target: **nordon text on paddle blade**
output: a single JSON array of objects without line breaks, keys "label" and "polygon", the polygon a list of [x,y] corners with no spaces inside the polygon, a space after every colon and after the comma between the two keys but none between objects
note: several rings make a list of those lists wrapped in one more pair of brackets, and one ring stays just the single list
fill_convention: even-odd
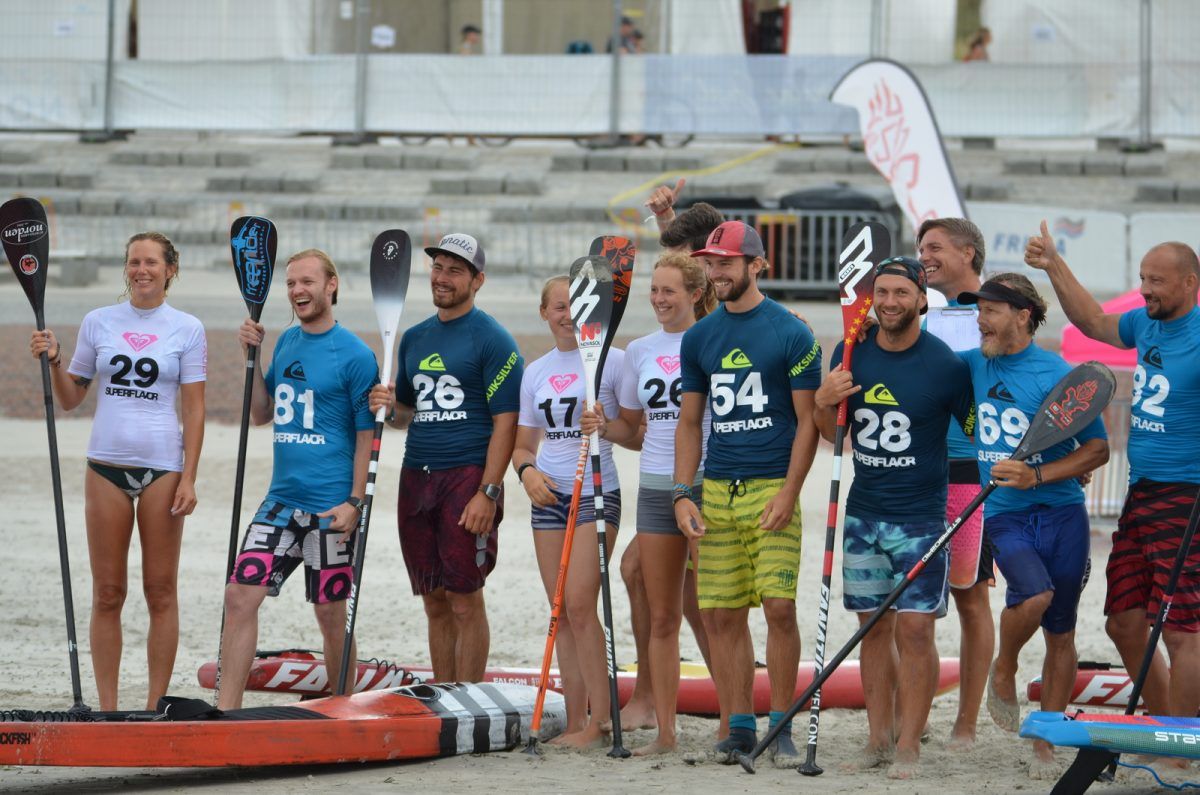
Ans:
[{"label": "nordon text on paddle blade", "polygon": [[38,322],[37,326],[39,330],[43,328],[43,312],[46,277],[49,255],[49,239],[47,218],[44,206],[35,199],[24,197],[9,200],[0,207],[0,238],[7,258],[33,309]]},{"label": "nordon text on paddle blade", "polygon": [[232,260],[240,291],[252,319],[258,322],[271,285],[276,254],[277,238],[275,225],[269,220],[261,217],[243,216],[235,220],[231,226],[230,241]]}]

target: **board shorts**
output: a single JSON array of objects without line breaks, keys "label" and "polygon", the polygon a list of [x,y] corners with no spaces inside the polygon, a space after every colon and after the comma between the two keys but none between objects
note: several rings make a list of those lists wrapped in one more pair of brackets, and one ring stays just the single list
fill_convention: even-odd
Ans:
[{"label": "board shorts", "polygon": [[698,600],[700,609],[755,607],[768,597],[795,600],[801,553],[801,510],[798,499],[789,523],[779,531],[764,532],[759,524],[765,505],[784,485],[784,478],[740,480],[706,479],[702,491],[702,517],[707,531],[699,540],[699,568],[696,576]]},{"label": "board shorts", "polygon": [[[641,473],[637,500],[636,531],[640,533],[683,536],[677,525],[674,509],[673,477],[668,475]],[[703,473],[699,472],[692,488],[695,502],[698,508],[702,508]]]},{"label": "board shorts", "polygon": [[[1112,548],[1106,568],[1107,590],[1104,615],[1144,608],[1148,622],[1154,622],[1160,609],[1163,593],[1167,585],[1199,487],[1195,484],[1158,482],[1142,479],[1130,486],[1117,530],[1112,536]],[[1177,582],[1175,593],[1164,623],[1164,629],[1192,633],[1200,632],[1200,543],[1193,541]]]},{"label": "board shorts", "polygon": [[319,518],[314,514],[270,500],[262,503],[246,531],[241,549],[228,582],[234,584],[267,587],[269,596],[278,596],[283,584],[293,571],[303,562],[305,571],[306,600],[313,604],[325,604],[345,600],[350,593],[353,576],[353,553],[355,532],[346,534],[328,529],[332,518]]},{"label": "board shorts", "polygon": [[88,460],[87,464],[89,468],[121,490],[132,500],[140,496],[147,487],[163,476],[169,474],[172,470],[156,469],[145,467],[124,467]]},{"label": "board shorts", "polygon": [[1056,507],[1037,505],[1025,510],[1002,513],[987,517],[988,533],[994,547],[997,564],[1007,583],[1006,607],[1012,608],[1043,591],[1052,590],[1054,594],[1039,624],[1050,633],[1063,634],[1075,628],[1079,598],[1088,578],[1090,545],[1088,515],[1083,503]]},{"label": "board shorts", "polygon": [[[845,609],[854,612],[871,612],[879,608],[944,531],[943,521],[907,522],[891,522],[863,519],[847,514],[844,521],[843,538],[843,602]],[[944,549],[929,560],[922,572],[902,594],[891,609],[903,612],[932,614],[940,618],[946,613],[948,586],[948,556]]]},{"label": "board shorts", "polygon": [[483,467],[475,464],[437,470],[402,466],[397,512],[400,544],[414,595],[427,595],[440,588],[453,593],[472,593],[482,588],[488,575],[495,568],[498,552],[498,529],[503,517],[504,493],[497,500],[492,530],[485,536],[477,536],[458,524],[463,512],[482,484]]},{"label": "board shorts", "polygon": [[[984,510],[981,505],[969,517],[951,539],[948,546],[949,556],[949,580],[951,589],[965,589],[983,583],[995,586],[994,558],[990,542],[987,537],[983,519]],[[950,463],[946,513],[946,523],[953,521],[981,491],[978,467],[974,459],[952,459]]]},{"label": "board shorts", "polygon": [[[564,531],[569,517],[571,494],[550,489],[556,500],[551,506],[533,505],[531,509],[531,524],[533,529],[539,531]],[[622,510],[621,489],[603,492],[605,523],[619,529]],[[594,498],[586,483],[579,502],[576,526],[595,523]]]}]

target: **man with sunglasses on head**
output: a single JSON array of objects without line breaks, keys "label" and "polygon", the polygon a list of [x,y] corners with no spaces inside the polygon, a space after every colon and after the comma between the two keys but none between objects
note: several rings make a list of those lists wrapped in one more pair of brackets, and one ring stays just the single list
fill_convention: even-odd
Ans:
[{"label": "man with sunglasses on head", "polygon": [[[846,504],[843,540],[843,602],[865,624],[943,532],[948,479],[947,426],[953,419],[966,436],[973,435],[975,419],[969,369],[946,344],[921,328],[920,317],[928,310],[925,269],[909,257],[894,257],[879,263],[874,274],[874,312],[878,322],[855,349],[852,374],[842,367],[844,343],[837,344],[831,358],[832,370],[816,393],[814,418],[824,438],[834,440],[837,406],[847,398],[855,473]],[[867,707],[869,734],[866,749],[854,767],[869,768],[891,762],[886,774],[891,778],[911,778],[917,775],[921,737],[938,684],[939,664],[934,638],[934,622],[946,612],[947,558],[943,551],[929,561],[922,573],[863,640],[860,673]]]},{"label": "man with sunglasses on head", "polygon": [[[1020,721],[1016,682],[1019,653],[1041,626],[1046,647],[1041,708],[1051,712],[1067,708],[1078,664],[1074,639],[1078,602],[1087,578],[1089,558],[1089,525],[1083,491],[1077,479],[1108,461],[1109,449],[1103,423],[1099,417],[1073,437],[1023,461],[1010,460],[1045,397],[1071,368],[1060,356],[1033,345],[1035,330],[1045,322],[1047,305],[1026,276],[1007,272],[992,277],[977,290],[959,294],[958,303],[979,305],[980,348],[959,354],[970,367],[979,421],[975,438],[981,482],[994,481],[998,487],[985,502],[985,521],[997,564],[1006,581],[1006,605],[1001,614],[999,646],[987,686],[986,706],[995,724],[1008,731],[1018,732]],[[1028,774],[1034,779],[1057,777],[1052,745],[1037,739]]]}]

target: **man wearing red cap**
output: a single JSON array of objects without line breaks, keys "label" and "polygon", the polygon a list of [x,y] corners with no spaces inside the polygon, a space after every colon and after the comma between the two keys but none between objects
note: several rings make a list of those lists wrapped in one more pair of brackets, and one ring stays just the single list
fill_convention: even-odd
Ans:
[{"label": "man wearing red cap", "polygon": [[[498,527],[503,516],[502,479],[514,448],[523,363],[513,337],[490,316],[475,307],[474,296],[484,283],[485,253],[475,237],[453,232],[425,251],[432,259],[430,279],[436,314],[405,332],[400,343],[394,401],[387,423],[397,428],[408,428],[398,507],[400,541],[413,592],[423,598],[428,621],[431,664],[438,681],[481,681],[491,640],[482,591],[485,580],[496,564]],[[381,384],[371,392],[371,410],[392,405],[393,395]]]},{"label": "man wearing red cap", "polygon": [[[794,697],[801,645],[794,607],[801,548],[800,491],[814,458],[818,434],[812,419],[814,393],[820,383],[821,349],[806,325],[759,291],[756,278],[768,267],[759,235],[745,223],[731,220],[715,228],[703,249],[692,254],[704,259],[707,274],[723,305],[687,330],[681,345],[683,399],[677,429],[674,497],[676,520],[682,533],[699,543],[698,596],[710,643],[714,677],[722,710],[730,712],[730,733],[714,750],[728,763],[735,752],[752,750],[757,738],[752,696],[754,654],[748,627],[748,608],[761,605],[768,628],[767,666],[771,685],[771,725],[778,723]],[[693,501],[691,487],[700,462],[703,418],[706,400],[712,416],[703,483],[703,514]],[[797,766],[799,759],[788,726],[768,750],[777,766]]]}]

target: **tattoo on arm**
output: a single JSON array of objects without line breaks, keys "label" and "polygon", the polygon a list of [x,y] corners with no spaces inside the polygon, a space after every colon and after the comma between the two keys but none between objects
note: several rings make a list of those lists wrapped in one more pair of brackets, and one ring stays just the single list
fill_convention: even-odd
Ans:
[{"label": "tattoo on arm", "polygon": [[75,384],[76,384],[83,389],[87,389],[92,381],[92,379],[81,376],[77,376],[73,379]]}]

